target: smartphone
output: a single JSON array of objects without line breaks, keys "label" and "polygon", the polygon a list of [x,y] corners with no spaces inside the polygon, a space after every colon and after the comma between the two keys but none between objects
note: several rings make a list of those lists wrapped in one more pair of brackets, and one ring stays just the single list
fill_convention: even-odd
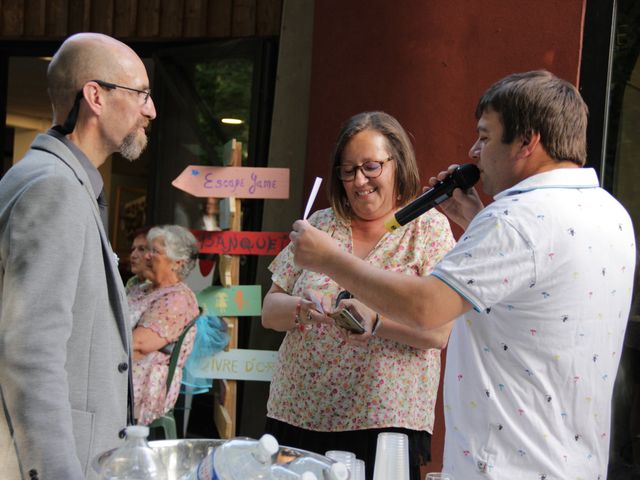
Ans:
[{"label": "smartphone", "polygon": [[333,318],[337,326],[358,334],[361,334],[365,332],[365,328],[363,326],[353,315],[348,309],[342,309],[338,311],[328,315]]}]

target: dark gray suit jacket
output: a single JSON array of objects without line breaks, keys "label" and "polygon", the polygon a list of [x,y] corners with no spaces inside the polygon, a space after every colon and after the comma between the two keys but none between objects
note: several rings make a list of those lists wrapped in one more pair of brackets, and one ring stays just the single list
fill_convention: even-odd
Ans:
[{"label": "dark gray suit jacket", "polygon": [[[96,454],[119,445],[119,431],[126,426],[129,352],[131,336],[126,299],[114,256],[103,227],[95,197],[87,175],[77,160],[64,144],[50,135],[39,135],[24,158],[0,179],[0,383],[2,407],[0,411],[0,471],[3,478],[14,478],[18,461],[26,479],[32,469],[37,470],[40,479],[76,479],[96,477],[89,464]],[[8,474],[12,465],[15,473]],[[15,441],[11,443],[11,430]]]}]

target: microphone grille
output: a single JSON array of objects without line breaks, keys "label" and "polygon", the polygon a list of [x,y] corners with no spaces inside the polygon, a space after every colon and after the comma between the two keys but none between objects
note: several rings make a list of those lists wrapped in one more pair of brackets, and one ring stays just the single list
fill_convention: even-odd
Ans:
[{"label": "microphone grille", "polygon": [[452,175],[452,177],[457,187],[458,187],[464,190],[471,188],[479,179],[480,175],[480,172],[478,168],[475,164],[465,164],[460,166],[456,169]]}]

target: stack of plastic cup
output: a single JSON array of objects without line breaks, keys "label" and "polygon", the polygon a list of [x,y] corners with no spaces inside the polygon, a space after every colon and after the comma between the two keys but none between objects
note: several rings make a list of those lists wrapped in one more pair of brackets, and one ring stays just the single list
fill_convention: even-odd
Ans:
[{"label": "stack of plastic cup", "polygon": [[355,454],[351,452],[346,451],[334,450],[329,451],[325,452],[325,456],[335,461],[343,463],[348,469],[350,474],[350,478],[354,478],[352,476],[353,468],[356,458]]},{"label": "stack of plastic cup", "polygon": [[365,475],[365,463],[364,461],[360,459],[356,459],[354,463],[353,469],[352,472],[351,480],[366,480]]},{"label": "stack of plastic cup", "polygon": [[398,480],[409,480],[410,476],[409,465],[408,438],[407,434],[384,432],[378,435],[377,442],[377,446],[374,469],[374,480],[387,480],[391,479]]}]

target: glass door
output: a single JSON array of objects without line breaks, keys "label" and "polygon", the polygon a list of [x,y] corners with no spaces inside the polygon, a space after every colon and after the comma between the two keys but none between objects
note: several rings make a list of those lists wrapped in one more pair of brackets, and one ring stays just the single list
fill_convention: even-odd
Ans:
[{"label": "glass door", "polygon": [[[175,223],[192,228],[196,227],[203,202],[171,186],[171,182],[189,165],[222,165],[223,146],[232,139],[242,142],[243,152],[242,164],[246,166],[266,166],[272,107],[276,49],[273,40],[251,39],[169,49],[158,52],[153,56],[155,65],[153,94],[159,118],[152,124],[153,132],[150,150],[152,160],[153,186],[150,192],[150,223]],[[256,230],[260,228],[262,201],[243,201],[243,230]]]},{"label": "glass door", "polygon": [[[634,0],[620,0],[616,3],[616,19],[611,52],[612,57],[607,134],[605,140],[603,170],[601,177],[604,187],[609,191],[626,207],[632,218],[635,230],[636,244],[640,230],[640,45],[640,3]],[[609,478],[622,480],[640,478],[640,279],[637,266],[633,301],[614,393]]]}]

